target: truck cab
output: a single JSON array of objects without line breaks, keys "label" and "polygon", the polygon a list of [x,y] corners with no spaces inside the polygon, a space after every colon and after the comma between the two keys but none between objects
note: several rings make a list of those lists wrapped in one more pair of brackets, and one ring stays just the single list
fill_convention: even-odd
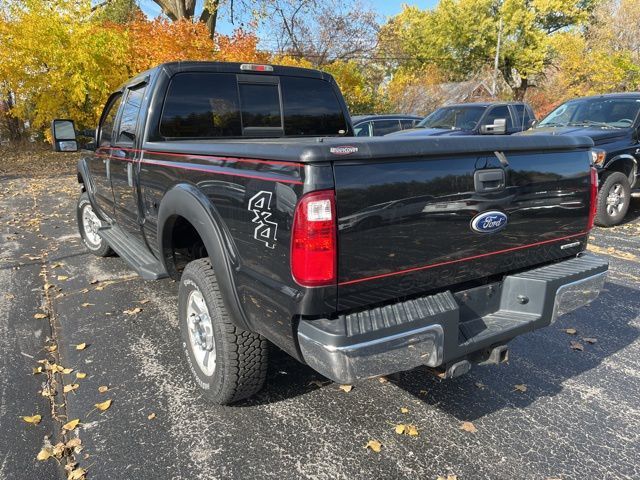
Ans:
[{"label": "truck cab", "polygon": [[520,102],[478,102],[444,106],[439,108],[419,122],[414,129],[402,131],[395,134],[399,135],[416,137],[433,136],[448,136],[494,134],[508,135],[528,129],[535,121],[534,113],[527,103]]},{"label": "truck cab", "polygon": [[595,147],[593,151],[594,164],[597,169],[600,183],[596,224],[606,227],[617,225],[623,221],[629,207],[632,193],[640,193],[640,172],[637,165],[640,160],[640,93],[618,93],[573,99],[558,106],[524,135],[588,136],[593,140]]}]

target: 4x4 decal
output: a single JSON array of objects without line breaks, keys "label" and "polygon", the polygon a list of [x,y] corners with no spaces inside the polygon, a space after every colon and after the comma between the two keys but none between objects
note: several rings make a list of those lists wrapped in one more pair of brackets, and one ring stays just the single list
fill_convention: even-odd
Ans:
[{"label": "4x4 decal", "polygon": [[248,210],[254,213],[254,217],[251,221],[257,224],[254,230],[254,238],[259,241],[263,242],[267,248],[275,249],[276,238],[278,224],[270,220],[272,215],[271,206],[272,192],[266,191],[260,191],[249,200],[248,206]]}]

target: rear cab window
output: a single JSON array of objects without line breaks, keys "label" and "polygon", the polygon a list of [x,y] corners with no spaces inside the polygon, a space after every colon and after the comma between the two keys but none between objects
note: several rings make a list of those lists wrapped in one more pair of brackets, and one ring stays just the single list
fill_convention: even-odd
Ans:
[{"label": "rear cab window", "polygon": [[188,72],[176,74],[171,80],[166,96],[160,121],[160,135],[166,139],[205,139],[229,137],[338,136],[348,133],[347,120],[331,83],[317,78],[219,73]]}]

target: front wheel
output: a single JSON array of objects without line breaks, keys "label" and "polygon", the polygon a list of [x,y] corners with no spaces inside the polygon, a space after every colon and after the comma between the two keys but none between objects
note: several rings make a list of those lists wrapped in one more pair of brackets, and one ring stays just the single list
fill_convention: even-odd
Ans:
[{"label": "front wheel", "polygon": [[599,189],[597,204],[597,214],[594,222],[599,226],[608,227],[619,224],[624,218],[630,205],[631,190],[629,180],[627,176],[620,172],[612,172],[604,178],[603,182]]},{"label": "front wheel", "polygon": [[183,347],[192,374],[206,397],[216,404],[227,405],[249,397],[261,389],[266,379],[268,356],[268,344],[265,338],[256,333],[239,329],[233,323],[224,305],[215,273],[208,257],[190,262],[185,268],[180,279],[178,299],[178,313]]},{"label": "front wheel", "polygon": [[98,230],[102,227],[102,223],[95,213],[91,204],[87,193],[83,192],[78,201],[77,209],[78,227],[84,244],[90,252],[97,256],[104,257],[114,254],[112,250],[104,239],[98,234]]}]

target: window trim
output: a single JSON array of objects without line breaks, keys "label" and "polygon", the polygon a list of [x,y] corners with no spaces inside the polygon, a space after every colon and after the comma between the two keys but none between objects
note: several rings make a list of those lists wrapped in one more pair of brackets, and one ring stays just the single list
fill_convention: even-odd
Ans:
[{"label": "window trim", "polygon": [[[103,124],[108,113],[116,102],[123,97],[124,93],[121,89],[120,91],[114,92],[108,98],[98,123],[98,128],[96,132],[96,142],[97,148],[102,147],[101,142],[103,130]],[[113,146],[114,133],[116,129],[116,124],[118,123],[119,113],[122,103],[118,107],[115,113],[114,122],[111,134],[111,138],[109,142],[109,146]]]},{"label": "window trim", "polygon": [[[140,116],[144,105],[148,84],[148,78],[146,78],[141,81],[127,86],[122,92],[122,96],[124,100],[121,104],[116,120],[114,131],[117,132],[115,138],[115,142],[111,142],[113,146],[125,146],[123,147],[133,146],[140,136]],[[121,130],[121,122],[126,103],[132,90],[136,90],[140,88],[144,88],[144,90],[136,118],[135,125],[135,140],[119,141]]]}]

